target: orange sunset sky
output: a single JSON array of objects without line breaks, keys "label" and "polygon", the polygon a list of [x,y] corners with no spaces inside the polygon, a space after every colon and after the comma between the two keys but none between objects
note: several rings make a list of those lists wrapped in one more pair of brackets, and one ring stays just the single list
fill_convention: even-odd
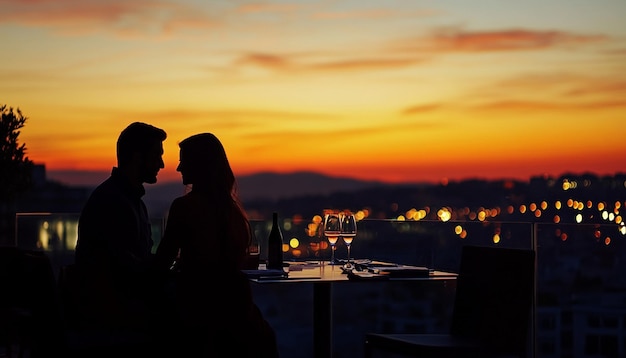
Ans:
[{"label": "orange sunset sky", "polygon": [[471,178],[512,178],[525,180],[535,175],[590,172],[602,175],[626,171],[626,0],[529,0],[345,1],[49,0],[22,1],[0,0],[0,34],[3,51],[0,61],[0,104],[21,109],[28,120],[20,136],[33,162],[45,164],[50,178],[63,180],[58,171],[101,171],[103,180],[115,163],[115,141],[120,131],[132,121],[145,121],[168,131],[161,181],[177,181],[178,141],[198,132],[212,131],[223,141],[235,173],[313,171],[331,175],[392,182],[433,182]]}]

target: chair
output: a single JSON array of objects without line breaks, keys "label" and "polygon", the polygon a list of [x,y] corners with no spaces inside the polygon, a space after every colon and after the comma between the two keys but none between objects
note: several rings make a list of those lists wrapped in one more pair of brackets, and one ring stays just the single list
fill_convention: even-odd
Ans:
[{"label": "chair", "polygon": [[73,358],[92,357],[90,358],[121,356],[150,355],[147,354],[150,341],[148,336],[132,329],[124,329],[120,327],[110,327],[106,325],[91,324],[92,318],[90,314],[92,307],[89,307],[83,290],[88,284],[74,264],[67,264],[60,267],[57,283],[63,320],[64,344],[63,356]]},{"label": "chair", "polygon": [[19,357],[50,357],[57,356],[60,351],[60,324],[61,320],[58,304],[56,288],[56,282],[50,260],[43,252],[26,250],[10,246],[0,248],[0,335],[5,353],[10,357],[14,352]]},{"label": "chair", "polygon": [[448,333],[440,334],[396,334],[366,333],[364,351],[367,358],[374,357],[374,352],[416,357],[526,357],[530,355],[529,344],[532,330],[535,282],[535,250],[472,246],[463,246],[461,254],[461,261],[454,300],[450,329]]}]

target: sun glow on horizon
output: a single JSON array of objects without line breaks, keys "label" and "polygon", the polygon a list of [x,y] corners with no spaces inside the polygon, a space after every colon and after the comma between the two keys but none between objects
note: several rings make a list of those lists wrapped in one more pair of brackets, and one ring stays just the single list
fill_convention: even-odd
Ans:
[{"label": "sun glow on horizon", "polygon": [[[27,145],[29,158],[51,170],[108,171],[115,165],[114,143],[120,131],[132,121],[145,121],[166,130],[164,179],[177,181],[178,141],[198,132],[213,132],[223,141],[235,173],[314,171],[330,175],[391,182],[436,182],[469,178],[511,178],[526,180],[532,176],[570,172],[614,173],[625,169],[615,156],[626,151],[626,141],[616,137],[626,113],[626,29],[619,14],[626,13],[626,3],[609,0],[594,2],[534,1],[494,8],[479,0],[470,5],[447,1],[434,3],[354,1],[309,4],[296,1],[256,3],[200,3],[189,1],[170,3],[131,3],[114,1],[81,5],[81,16],[76,15],[74,2],[64,0],[54,3],[54,17],[46,16],[36,3],[6,3],[0,33],[10,40],[11,55],[0,58],[2,103],[20,109],[29,118],[20,138]],[[557,9],[562,16],[551,16]]]}]

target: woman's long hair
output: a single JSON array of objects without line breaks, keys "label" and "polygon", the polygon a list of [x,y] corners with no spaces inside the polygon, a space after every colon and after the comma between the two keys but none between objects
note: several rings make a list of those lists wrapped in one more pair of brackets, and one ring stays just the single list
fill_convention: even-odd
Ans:
[{"label": "woman's long hair", "polygon": [[228,239],[229,244],[234,251],[238,266],[243,265],[251,240],[251,233],[248,218],[238,197],[236,180],[228,160],[224,147],[217,137],[211,133],[200,133],[187,138],[179,143],[181,154],[181,164],[186,166],[186,170],[191,178],[192,192],[205,198],[207,202],[217,207],[217,212],[224,215],[220,221],[229,224],[221,228],[221,235]]}]

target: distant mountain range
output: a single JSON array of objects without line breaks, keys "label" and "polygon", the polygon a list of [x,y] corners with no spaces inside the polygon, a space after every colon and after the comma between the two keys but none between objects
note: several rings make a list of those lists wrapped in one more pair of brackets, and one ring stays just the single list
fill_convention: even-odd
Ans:
[{"label": "distant mountain range", "polygon": [[[395,217],[407,208],[424,207],[504,207],[510,205],[516,207],[528,201],[567,199],[573,195],[597,202],[608,200],[622,202],[626,201],[626,173],[620,173],[610,176],[599,176],[589,173],[576,174],[567,173],[557,177],[538,176],[526,181],[507,179],[494,180],[470,179],[449,182],[444,185],[412,182],[400,183],[386,183],[378,181],[366,181],[345,177],[331,177],[317,172],[274,173],[266,172],[237,177],[240,197],[251,216],[263,218],[277,210],[286,215],[312,215],[326,208],[368,208],[379,218]],[[20,200],[19,212],[79,212],[96,184],[74,185],[53,179],[47,180],[44,172],[38,187]],[[165,217],[172,201],[185,193],[186,187],[179,182],[160,182],[153,185],[145,185],[146,193],[144,200],[152,217]],[[566,193],[563,187],[564,183],[581,184],[570,188]],[[104,175],[97,183],[105,179],[109,175]]]},{"label": "distant mountain range", "polygon": [[[392,184],[376,181],[364,181],[352,178],[342,177],[331,177],[313,172],[275,173],[266,172],[238,177],[237,179],[239,196],[243,202],[262,199],[275,200],[304,196],[317,195],[328,195],[335,192],[348,192],[377,187],[392,186]],[[184,194],[186,188],[179,182],[168,182],[154,185],[144,185],[146,189],[146,195],[144,199],[148,207],[155,212],[165,212],[174,198]]]},{"label": "distant mountain range", "polygon": [[313,195],[326,195],[340,191],[352,191],[366,188],[384,186],[390,185],[385,183],[377,181],[363,181],[352,178],[342,177],[330,177],[322,174],[311,172],[297,172],[288,174],[266,173],[260,173],[238,178],[238,188],[240,197],[244,200],[252,200],[261,198],[276,199],[291,197]]}]

